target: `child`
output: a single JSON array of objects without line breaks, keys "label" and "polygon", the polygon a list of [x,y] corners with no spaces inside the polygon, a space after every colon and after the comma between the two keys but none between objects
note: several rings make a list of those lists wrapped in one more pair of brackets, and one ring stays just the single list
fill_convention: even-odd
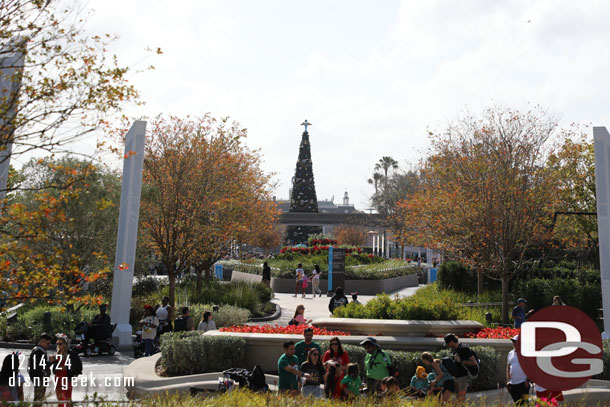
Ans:
[{"label": "child", "polygon": [[362,381],[359,375],[359,367],[357,363],[349,363],[347,370],[347,374],[341,381],[342,388],[345,395],[349,398],[359,397],[360,392],[360,388]]},{"label": "child", "polygon": [[427,378],[429,387],[428,391],[428,395],[436,395],[443,390],[441,386],[439,386],[435,385],[436,379],[436,374],[435,372],[431,372],[427,374]]},{"label": "child", "polygon": [[430,386],[425,367],[419,365],[416,369],[416,374],[412,377],[410,385],[410,389],[413,394],[420,398],[424,398],[426,395]]},{"label": "child", "polygon": [[326,366],[325,385],[324,383],[325,396],[330,399],[340,399],[342,394],[342,386],[340,381],[341,373],[341,367],[337,363],[332,361],[329,361],[323,364]]},{"label": "child", "polygon": [[383,379],[380,383],[381,389],[381,396],[384,397],[389,396],[393,396],[397,395],[400,391],[400,387],[397,378],[388,376]]}]

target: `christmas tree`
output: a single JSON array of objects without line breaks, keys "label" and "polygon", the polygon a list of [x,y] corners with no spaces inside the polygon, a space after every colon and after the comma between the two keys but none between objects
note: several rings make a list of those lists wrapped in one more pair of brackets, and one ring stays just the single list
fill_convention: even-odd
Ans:
[{"label": "christmas tree", "polygon": [[[311,213],[318,213],[318,206],[312,164],[309,136],[307,129],[309,124],[306,119],[303,124],[305,129],[302,135],[293,183],[290,210],[290,212]],[[310,234],[318,234],[322,233],[322,227],[316,226],[289,226],[287,229],[287,238],[291,244],[297,244],[306,242]]]}]

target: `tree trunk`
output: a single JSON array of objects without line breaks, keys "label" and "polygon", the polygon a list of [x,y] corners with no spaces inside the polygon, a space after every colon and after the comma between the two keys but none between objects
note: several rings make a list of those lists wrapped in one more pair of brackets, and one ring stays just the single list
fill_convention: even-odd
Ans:
[{"label": "tree trunk", "polygon": [[199,265],[197,265],[195,271],[196,269],[196,291],[197,295],[200,295],[201,294],[202,286],[202,281],[203,267]]},{"label": "tree trunk", "polygon": [[484,279],[483,272],[481,268],[477,268],[477,302],[480,302],[479,297],[480,299],[480,296],[484,290],[484,284],[483,286]]},{"label": "tree trunk", "polygon": [[507,324],[509,321],[508,316],[509,318],[509,301],[508,303],[509,280],[507,276],[503,275],[501,276],[502,298],[502,323]]},{"label": "tree trunk", "polygon": [[175,305],[175,291],[176,279],[175,266],[171,266],[173,267],[168,267],[169,290],[169,302],[172,307],[176,306]]}]

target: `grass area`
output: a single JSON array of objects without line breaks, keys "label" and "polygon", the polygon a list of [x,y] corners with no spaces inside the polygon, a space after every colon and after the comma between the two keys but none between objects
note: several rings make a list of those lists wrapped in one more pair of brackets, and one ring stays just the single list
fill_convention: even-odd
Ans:
[{"label": "grass area", "polygon": [[[402,394],[383,397],[362,397],[349,401],[342,401],[306,398],[273,393],[254,393],[246,391],[235,390],[231,392],[218,395],[193,397],[174,395],[167,395],[148,398],[141,401],[142,407],[168,407],[172,406],[191,407],[222,407],[229,406],[252,407],[301,407],[305,405],[312,407],[352,406],[357,407],[389,406],[396,407],[434,407],[458,405],[462,407],[505,406],[500,403],[483,401],[458,403],[454,398],[447,403],[443,403],[436,398],[427,398],[423,400],[415,400],[407,398]],[[533,405],[545,407],[557,405],[537,400]]]},{"label": "grass area", "polygon": [[[475,307],[467,307],[462,304],[477,300],[476,296],[448,289],[440,289],[437,284],[432,284],[418,290],[415,295],[405,298],[392,298],[385,294],[381,294],[364,305],[351,303],[344,307],[336,308],[334,317],[377,319],[426,320],[474,320],[486,325],[485,313],[492,312],[492,321],[501,321],[501,306]],[[479,298],[479,302],[494,302],[499,300],[500,292],[489,292],[484,294]]]}]

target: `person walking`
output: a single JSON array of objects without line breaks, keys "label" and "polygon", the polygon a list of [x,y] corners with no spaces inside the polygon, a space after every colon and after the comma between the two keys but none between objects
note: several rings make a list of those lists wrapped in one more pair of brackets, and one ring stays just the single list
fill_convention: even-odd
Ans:
[{"label": "person walking", "polygon": [[50,376],[50,364],[55,360],[54,356],[48,357],[47,350],[52,341],[52,337],[46,333],[42,333],[39,338],[38,344],[34,347],[29,356],[28,371],[29,376],[34,389],[34,405],[41,405],[45,398],[46,386],[44,382],[44,378]]},{"label": "person walking", "polygon": [[173,315],[173,307],[169,303],[169,296],[163,296],[161,305],[156,309],[155,313],[159,321],[159,335],[162,335],[167,332],[172,332],[173,328],[171,324],[171,320]]},{"label": "person walking", "polygon": [[154,347],[153,343],[156,338],[157,330],[159,323],[158,318],[154,315],[152,306],[148,305],[144,305],[144,316],[139,322],[142,327],[142,339],[145,345],[145,351],[144,356],[152,356]]},{"label": "person walking", "polygon": [[214,320],[213,319],[212,314],[210,311],[206,311],[202,314],[202,318],[198,326],[198,330],[201,331],[205,332],[213,330],[217,330],[217,328]]},{"label": "person walking", "polygon": [[295,346],[295,354],[298,358],[299,366],[305,362],[309,353],[311,349],[316,349],[321,355],[321,350],[319,344],[313,341],[313,328],[309,327],[304,330],[304,340],[299,341]]},{"label": "person walking", "polygon": [[77,352],[68,350],[70,341],[66,334],[62,333],[55,334],[57,338],[56,345],[58,350],[52,365],[52,370],[56,378],[56,388],[55,388],[57,400],[65,403],[60,403],[58,407],[70,407],[72,399],[72,378],[77,376],[82,373],[82,363]]},{"label": "person walking", "polygon": [[295,313],[292,319],[289,323],[291,325],[306,325],[312,322],[311,318],[310,320],[305,319],[304,315],[305,309],[304,304],[303,306],[302,304],[297,306]]},{"label": "person walking", "polygon": [[451,394],[455,392],[455,382],[453,377],[439,359],[434,359],[431,354],[427,352],[423,352],[421,355],[421,359],[423,364],[433,369],[435,373],[435,379],[430,382],[430,387],[433,388],[442,387],[441,398],[443,402],[447,402],[451,396]]},{"label": "person walking", "polygon": [[526,321],[527,317],[532,314],[535,310],[529,310],[526,314],[525,307],[526,309],[527,300],[523,298],[519,298],[517,301],[517,305],[513,308],[512,315],[511,315],[514,322],[514,328],[520,328],[522,323]]},{"label": "person walking", "polygon": [[298,290],[300,289],[303,298],[305,298],[305,295],[303,287],[303,281],[305,274],[301,263],[299,263],[296,270],[295,271],[296,275],[296,279],[295,292],[294,297],[297,297]]},{"label": "person walking", "polygon": [[293,341],[288,341],[283,344],[284,353],[278,360],[278,375],[279,379],[278,388],[279,392],[289,392],[295,394],[298,392],[299,386],[299,378],[303,377],[310,378],[308,374],[302,373],[299,369],[298,359],[295,354],[295,345]]},{"label": "person walking", "polygon": [[391,365],[391,361],[388,355],[382,350],[375,338],[369,337],[359,344],[363,346],[367,353],[364,361],[366,381],[369,395],[378,392],[380,381],[386,377],[390,376],[389,368]]},{"label": "person walking", "polygon": [[315,264],[313,269],[311,278],[312,284],[312,294],[315,299],[316,294],[318,294],[320,298],[322,296],[322,292],[319,287],[320,283],[320,278],[321,272],[320,268],[318,264]]},{"label": "person walking", "polygon": [[195,329],[194,321],[190,316],[190,312],[189,308],[185,306],[181,310],[181,316],[175,320],[174,327],[174,332],[187,331],[194,331]]},{"label": "person walking", "polygon": [[321,386],[324,382],[325,369],[320,356],[320,349],[315,347],[308,350],[306,361],[300,365],[300,371],[309,375],[302,388],[302,395],[305,397],[312,396],[318,398],[323,398],[323,392]]},{"label": "person walking", "polygon": [[519,334],[510,339],[511,340],[514,348],[508,353],[506,374],[507,380],[507,387],[508,391],[516,405],[522,405],[526,403],[529,392],[530,385],[527,377],[520,365],[516,350],[516,346]]},{"label": "person walking", "polygon": [[266,285],[268,287],[270,287],[271,277],[271,269],[268,264],[269,263],[265,261],[263,264],[262,279],[262,283]]},{"label": "person walking", "polygon": [[342,306],[347,305],[349,301],[348,300],[344,293],[343,289],[341,287],[337,287],[337,288],[333,297],[331,297],[329,304],[329,309],[332,314],[336,308]]},{"label": "person walking", "polygon": [[[469,347],[460,343],[459,340],[455,334],[448,334],[444,336],[444,340],[448,347],[452,350],[454,359],[457,364],[456,371],[452,373],[455,380],[455,390],[458,395],[458,400],[464,400],[467,391],[469,380],[469,375],[473,376],[477,376],[479,372],[479,365],[474,353]],[[459,371],[459,375],[455,373]]]}]

